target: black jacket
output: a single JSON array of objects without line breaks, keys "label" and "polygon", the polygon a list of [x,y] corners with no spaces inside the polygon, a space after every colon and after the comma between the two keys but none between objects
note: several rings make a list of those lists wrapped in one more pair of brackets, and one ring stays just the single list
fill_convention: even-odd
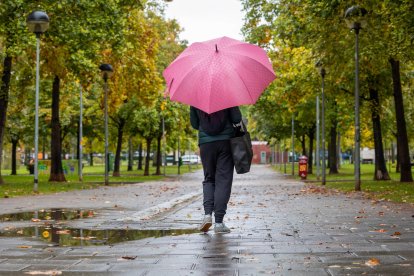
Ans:
[{"label": "black jacket", "polygon": [[199,141],[199,145],[206,143],[223,140],[228,140],[234,136],[234,131],[233,124],[238,124],[242,120],[242,116],[239,107],[235,107],[229,108],[229,117],[227,122],[223,131],[218,134],[213,136],[209,135],[203,131],[200,127],[198,114],[196,108],[191,106],[190,109],[190,121],[193,128],[199,130],[198,135]]}]

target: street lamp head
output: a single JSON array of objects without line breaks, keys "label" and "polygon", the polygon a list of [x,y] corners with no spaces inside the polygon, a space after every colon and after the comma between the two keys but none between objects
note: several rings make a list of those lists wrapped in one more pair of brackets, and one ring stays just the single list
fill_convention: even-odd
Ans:
[{"label": "street lamp head", "polygon": [[47,14],[45,12],[41,11],[33,11],[33,12],[29,14],[26,21],[28,26],[29,31],[34,33],[38,35],[43,33],[48,29],[49,25],[49,18]]},{"label": "street lamp head", "polygon": [[318,70],[320,74],[322,77],[323,78],[324,78],[326,74],[326,70],[324,69],[322,61],[319,60],[315,65],[315,66]]},{"label": "street lamp head", "polygon": [[344,15],[347,26],[351,29],[354,29],[355,31],[359,31],[360,29],[365,28],[367,23],[365,17],[367,13],[367,10],[361,7],[357,6],[352,6],[345,11],[345,15]]},{"label": "street lamp head", "polygon": [[107,79],[111,77],[113,73],[113,69],[111,65],[109,64],[101,64],[99,67],[100,71],[101,69],[103,79],[104,79],[106,83]]}]

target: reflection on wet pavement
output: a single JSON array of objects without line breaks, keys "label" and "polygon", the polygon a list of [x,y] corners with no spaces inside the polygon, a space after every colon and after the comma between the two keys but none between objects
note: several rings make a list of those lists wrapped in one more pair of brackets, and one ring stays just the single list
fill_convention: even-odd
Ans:
[{"label": "reflection on wet pavement", "polygon": [[85,219],[94,217],[97,213],[93,210],[79,210],[57,209],[43,210],[0,215],[0,222],[23,222],[28,221],[39,225],[27,227],[6,227],[0,230],[0,237],[28,237],[43,241],[53,246],[80,246],[103,245],[109,245],[122,242],[137,240],[154,237],[172,236],[179,235],[196,233],[200,231],[193,229],[142,230],[122,229],[88,229],[67,227],[62,224],[66,221],[78,219]]},{"label": "reflection on wet pavement", "polygon": [[155,230],[141,230],[119,229],[101,229],[97,230],[89,229],[80,229],[61,227],[57,227],[52,225],[41,227],[36,226],[32,227],[18,228],[0,230],[0,237],[29,237],[41,240],[54,246],[85,246],[108,245],[123,242],[137,240],[154,237],[174,236],[186,234],[198,233],[198,229],[183,229]]},{"label": "reflection on wet pavement", "polygon": [[95,211],[91,210],[81,210],[59,209],[51,209],[49,210],[44,210],[24,212],[0,215],[0,222],[28,221],[33,221],[35,222],[41,220],[71,220],[85,218],[90,218],[95,216]]}]

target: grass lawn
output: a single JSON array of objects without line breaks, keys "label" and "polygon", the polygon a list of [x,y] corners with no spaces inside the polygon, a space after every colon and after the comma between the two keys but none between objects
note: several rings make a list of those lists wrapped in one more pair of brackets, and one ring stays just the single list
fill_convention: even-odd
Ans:
[{"label": "grass lawn", "polygon": [[[401,202],[414,203],[414,183],[403,183],[399,182],[400,174],[395,172],[395,167],[388,168],[392,180],[386,181],[373,181],[374,173],[374,164],[361,164],[361,190],[371,197],[376,200],[387,200],[395,202]],[[336,189],[345,192],[349,192],[354,191],[355,184],[354,179],[354,166],[351,164],[343,164],[338,174],[329,175],[329,168],[326,172],[326,188]],[[311,183],[315,185],[321,186],[321,182],[316,179],[316,168],[314,165],[313,170],[313,174],[308,175],[307,179]],[[286,175],[292,175],[292,169],[291,164],[287,164],[286,169]],[[285,172],[283,165],[275,165],[274,169],[283,173]],[[296,163],[295,168],[295,178],[300,179],[298,175],[298,167]]]},{"label": "grass lawn", "polygon": [[[91,189],[103,185],[104,179],[104,165],[97,165],[95,166],[85,166],[83,170],[83,182],[80,182],[77,174],[71,174],[65,175],[67,182],[48,182],[49,174],[39,174],[39,181],[38,188],[39,194],[47,194],[74,190]],[[34,195],[33,188],[33,175],[29,175],[27,170],[23,167],[17,171],[17,175],[10,175],[10,170],[2,170],[2,176],[5,183],[4,185],[0,185],[0,197],[13,197],[25,195]],[[121,168],[121,177],[113,177],[111,172],[109,172],[109,179],[110,185],[126,183],[134,183],[160,180],[166,177],[177,176],[178,172],[177,166],[167,166],[165,171],[166,175],[154,175],[155,171],[155,167],[150,166],[150,176],[144,176],[144,171],[140,170],[127,171],[127,166],[123,165]],[[180,169],[181,174],[190,172],[190,167],[187,165],[183,165]],[[196,166],[192,165],[191,170],[201,169],[201,165]],[[161,174],[165,173],[163,167],[161,167]]]}]

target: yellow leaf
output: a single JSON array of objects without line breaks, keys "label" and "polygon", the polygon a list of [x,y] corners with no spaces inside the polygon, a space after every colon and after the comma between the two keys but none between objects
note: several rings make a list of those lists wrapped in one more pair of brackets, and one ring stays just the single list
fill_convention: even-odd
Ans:
[{"label": "yellow leaf", "polygon": [[371,258],[371,259],[365,262],[365,265],[370,266],[376,266],[380,264],[380,261],[379,260],[375,258]]}]

